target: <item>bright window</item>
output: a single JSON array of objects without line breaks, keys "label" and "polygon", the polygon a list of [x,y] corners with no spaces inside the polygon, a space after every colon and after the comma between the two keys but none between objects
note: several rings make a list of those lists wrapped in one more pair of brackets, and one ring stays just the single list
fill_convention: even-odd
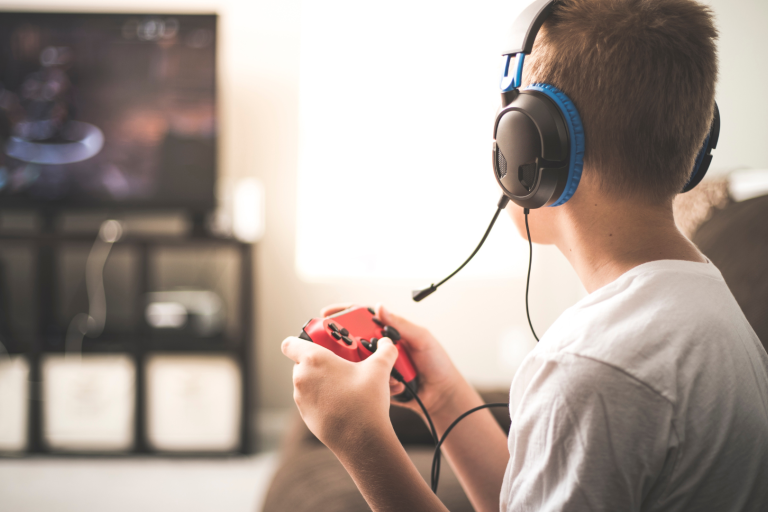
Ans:
[{"label": "bright window", "polygon": [[[297,269],[302,277],[313,280],[332,278],[407,278],[440,279],[459,265],[475,247],[490,220],[501,192],[493,177],[491,162],[492,125],[499,102],[498,86],[503,34],[523,4],[513,1],[462,2],[397,0],[377,2],[354,0],[310,1],[303,2],[301,59]],[[527,260],[527,242],[518,237],[509,217],[503,212],[489,239],[474,261],[462,272],[461,277],[507,277],[523,274]]]}]

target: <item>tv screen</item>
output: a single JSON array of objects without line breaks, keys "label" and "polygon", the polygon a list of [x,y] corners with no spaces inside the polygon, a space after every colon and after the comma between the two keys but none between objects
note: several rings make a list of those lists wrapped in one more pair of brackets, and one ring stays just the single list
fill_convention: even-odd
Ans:
[{"label": "tv screen", "polygon": [[199,212],[214,207],[217,130],[216,107],[216,15],[162,15],[51,13],[0,13],[0,207],[95,208],[182,208]]}]

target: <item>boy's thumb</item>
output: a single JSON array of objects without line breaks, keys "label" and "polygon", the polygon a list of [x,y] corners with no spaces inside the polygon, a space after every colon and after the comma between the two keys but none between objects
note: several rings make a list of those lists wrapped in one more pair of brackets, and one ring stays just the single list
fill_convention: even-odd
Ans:
[{"label": "boy's thumb", "polygon": [[377,344],[377,349],[369,358],[369,360],[373,360],[377,364],[381,364],[387,367],[388,370],[391,370],[395,363],[399,354],[398,350],[390,339],[385,337],[380,339]]}]

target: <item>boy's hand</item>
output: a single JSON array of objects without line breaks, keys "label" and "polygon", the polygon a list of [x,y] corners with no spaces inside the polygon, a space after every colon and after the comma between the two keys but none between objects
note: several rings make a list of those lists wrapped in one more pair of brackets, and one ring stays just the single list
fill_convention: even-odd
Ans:
[{"label": "boy's hand", "polygon": [[323,347],[296,337],[287,337],[282,344],[282,352],[296,363],[293,373],[294,399],[307,426],[320,440],[334,452],[359,443],[361,436],[376,435],[383,428],[391,428],[389,420],[389,393],[388,380],[398,352],[389,338],[383,338],[379,341],[377,351],[364,361],[356,363],[349,362]]},{"label": "boy's hand", "polygon": [[[389,419],[390,395],[400,394],[405,387],[389,377],[399,352],[386,337],[378,341],[378,350],[362,362],[352,363],[309,341],[291,337],[283,341],[283,352],[297,363],[294,369],[294,397],[303,418],[312,432],[333,451],[350,474],[374,510],[446,510],[421,478],[399,442]],[[376,318],[398,330],[418,373],[419,383],[418,395],[429,412],[439,435],[462,413],[481,404],[481,398],[460,374],[441,345],[427,330],[393,314],[379,305],[376,310]],[[471,415],[462,422],[443,446],[443,450],[477,510],[498,510],[501,484],[508,460],[506,435],[488,410]],[[327,316],[348,308],[348,304],[324,308],[322,315]],[[391,402],[423,414],[414,399],[406,403]]]},{"label": "boy's hand", "polygon": [[[443,413],[452,419],[457,415],[455,408],[465,406],[468,399],[473,403],[478,400],[476,393],[459,372],[442,346],[426,328],[419,326],[391,312],[379,303],[376,308],[376,317],[386,325],[394,327],[401,335],[402,339],[399,343],[404,345],[416,368],[419,381],[418,395],[434,420]],[[405,388],[403,384],[389,376],[390,395],[394,396],[403,392]],[[326,306],[321,312],[322,316],[329,316],[348,308],[350,304]],[[404,403],[392,401],[395,405],[407,407],[422,415],[422,412],[415,400]]]}]

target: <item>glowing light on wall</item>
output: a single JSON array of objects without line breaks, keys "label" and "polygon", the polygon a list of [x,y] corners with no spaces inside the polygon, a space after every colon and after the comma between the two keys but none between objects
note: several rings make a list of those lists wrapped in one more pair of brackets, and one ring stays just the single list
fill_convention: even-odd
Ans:
[{"label": "glowing light on wall", "polygon": [[[500,193],[491,171],[492,124],[499,103],[500,35],[521,3],[496,1],[470,4],[457,2],[360,2],[348,0],[303,3],[302,28],[298,197],[297,270],[304,279],[351,278],[440,278],[460,264],[477,244],[493,213]],[[507,216],[503,214],[484,248],[460,277],[515,277],[525,271],[527,248]]]}]

